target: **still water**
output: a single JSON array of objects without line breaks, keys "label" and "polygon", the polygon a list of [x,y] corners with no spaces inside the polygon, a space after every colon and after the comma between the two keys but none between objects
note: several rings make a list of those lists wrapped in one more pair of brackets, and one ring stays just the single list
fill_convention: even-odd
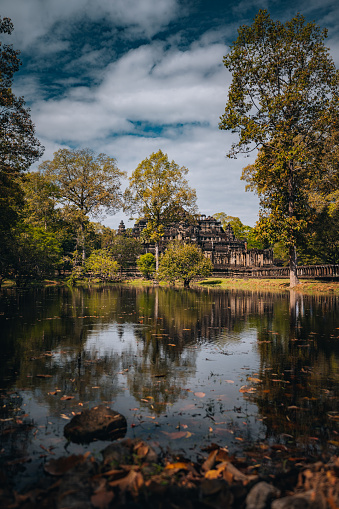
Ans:
[{"label": "still water", "polygon": [[168,447],[191,457],[198,457],[203,447],[213,443],[228,447],[231,453],[240,455],[252,450],[270,446],[290,451],[295,456],[315,457],[337,452],[339,443],[339,298],[334,296],[303,296],[295,292],[278,293],[222,291],[215,289],[193,289],[143,288],[117,286],[106,288],[49,288],[23,291],[3,289],[0,302],[0,372],[1,376],[0,441],[0,468],[21,487],[42,472],[44,462],[59,455],[91,451],[97,456],[107,443],[98,441],[85,446],[67,443],[63,435],[64,425],[78,412],[104,402],[125,416],[128,424],[127,437],[142,437],[163,448]]}]

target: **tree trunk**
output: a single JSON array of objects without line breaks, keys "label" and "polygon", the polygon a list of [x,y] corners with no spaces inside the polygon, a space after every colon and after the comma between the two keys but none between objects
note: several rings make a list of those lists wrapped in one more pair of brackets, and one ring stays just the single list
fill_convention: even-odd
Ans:
[{"label": "tree trunk", "polygon": [[82,239],[81,237],[82,249],[82,263],[84,264],[86,256],[85,245],[85,228],[83,223],[81,223],[81,233]]},{"label": "tree trunk", "polygon": [[189,288],[190,282],[190,280],[189,279],[185,279],[184,282],[184,288]]},{"label": "tree trunk", "polygon": [[299,280],[297,276],[297,256],[296,247],[294,246],[290,246],[289,251],[289,258],[290,278],[290,288],[293,288],[299,284]]},{"label": "tree trunk", "polygon": [[[289,257],[290,279],[290,288],[293,288],[299,284],[299,281],[297,275],[297,254],[296,247],[297,246],[293,245],[289,247]],[[293,161],[289,161],[289,168],[288,191],[289,196],[288,209],[288,214],[291,219],[294,214],[294,200],[295,196],[294,189],[293,174],[294,168]],[[294,235],[294,233],[291,234]]]},{"label": "tree trunk", "polygon": [[156,272],[158,272],[159,266],[159,246],[158,242],[156,242],[155,247],[155,254],[156,268]]}]

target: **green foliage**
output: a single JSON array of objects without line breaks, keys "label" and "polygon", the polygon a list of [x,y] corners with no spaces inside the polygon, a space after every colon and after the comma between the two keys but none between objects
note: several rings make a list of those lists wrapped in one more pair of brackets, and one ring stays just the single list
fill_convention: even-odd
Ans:
[{"label": "green foliage", "polygon": [[308,198],[310,190],[322,177],[326,169],[321,163],[329,135],[338,128],[339,110],[339,75],[324,43],[327,33],[313,23],[306,23],[302,15],[298,14],[285,24],[273,21],[265,10],[260,10],[251,26],[242,26],[238,31],[238,37],[224,59],[225,66],[231,71],[233,78],[224,115],[221,117],[220,128],[239,133],[238,142],[233,144],[228,157],[233,157],[240,152],[248,152],[260,148],[256,162],[244,169],[242,178],[248,182],[248,188],[259,195],[261,211],[257,231],[263,239],[271,243],[279,241],[288,247],[290,255],[291,285],[296,284],[296,248],[312,218]]},{"label": "green foliage", "polygon": [[84,270],[88,274],[90,279],[94,278],[99,279],[105,281],[112,281],[116,280],[119,267],[118,263],[114,260],[112,258],[111,254],[105,249],[100,249],[92,252],[90,256],[86,259]]},{"label": "green foliage", "polygon": [[13,257],[11,265],[11,275],[19,286],[28,283],[32,280],[38,280],[50,275],[54,275],[55,271],[62,262],[62,252],[60,244],[54,234],[40,227],[36,227],[22,223],[16,228],[13,249]]},{"label": "green foliage", "polygon": [[87,148],[77,150],[61,149],[54,153],[53,161],[44,161],[39,167],[58,189],[58,202],[65,207],[63,211],[67,219],[80,226],[80,234],[77,245],[82,247],[82,256],[84,261],[86,256],[85,239],[85,227],[88,216],[99,217],[104,209],[106,212],[115,213],[122,205],[122,196],[120,190],[122,178],[127,174],[117,168],[115,159],[102,154],[97,155],[91,150]]},{"label": "green foliage", "polygon": [[150,279],[150,277],[154,274],[156,269],[155,256],[151,253],[147,253],[142,255],[137,259],[137,266],[139,270],[146,279]]},{"label": "green foliage", "polygon": [[[179,167],[173,160],[170,162],[167,155],[160,150],[152,154],[141,162],[135,170],[129,180],[129,185],[124,194],[124,210],[137,215],[137,217],[146,219],[149,223],[143,233],[144,237],[149,241],[157,244],[161,238],[165,227],[171,223],[176,221],[182,217],[183,208],[188,215],[197,213],[196,200],[196,194],[195,190],[190,188],[184,176],[188,174],[188,169],[184,167]],[[156,260],[158,257],[156,249]]]},{"label": "green foliage", "polygon": [[[20,184],[21,174],[43,154],[43,148],[35,137],[35,128],[30,117],[30,110],[26,106],[23,98],[17,98],[12,92],[13,78],[14,74],[18,71],[21,64],[19,57],[19,51],[13,49],[11,45],[3,44],[0,40],[0,282],[8,271],[16,255],[14,230],[20,216],[20,210],[23,205],[23,194]],[[0,34],[10,35],[14,29],[10,18],[0,18]]]},{"label": "green foliage", "polygon": [[[30,110],[25,107],[25,102],[22,97],[18,98],[14,95],[12,90],[13,80],[13,75],[18,71],[21,64],[19,57],[19,51],[13,49],[11,45],[3,44],[0,40],[0,171],[13,178],[25,170],[41,156],[43,152],[43,148],[35,137],[35,128],[30,117]],[[11,34],[14,28],[10,18],[0,18],[0,34]]]},{"label": "green foliage", "polygon": [[243,224],[239,218],[235,216],[230,216],[223,212],[214,214],[215,218],[220,221],[224,229],[229,225],[230,225],[234,233],[236,239],[246,241],[248,249],[264,249],[264,244],[257,237],[255,229],[249,226]]},{"label": "green foliage", "polygon": [[138,257],[142,251],[142,244],[140,240],[135,238],[127,232],[124,234],[119,234],[114,237],[109,247],[109,251],[111,255],[118,263],[122,269],[135,266],[136,261]]},{"label": "green foliage", "polygon": [[192,244],[182,244],[178,242],[174,242],[169,244],[164,254],[161,256],[159,264],[158,276],[160,280],[166,280],[173,284],[178,280],[183,281],[185,286],[187,287],[192,279],[198,277],[206,277],[210,275],[213,269],[213,265],[211,261],[203,255],[202,251],[196,246]]}]

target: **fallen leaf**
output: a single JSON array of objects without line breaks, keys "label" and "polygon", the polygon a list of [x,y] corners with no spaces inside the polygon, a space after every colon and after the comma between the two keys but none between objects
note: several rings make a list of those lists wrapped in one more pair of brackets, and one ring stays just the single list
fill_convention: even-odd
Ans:
[{"label": "fallen leaf", "polygon": [[201,398],[205,397],[206,394],[202,392],[196,392],[193,394],[197,397]]},{"label": "fallen leaf", "polygon": [[232,384],[236,383],[232,380],[224,380],[224,382]]},{"label": "fallen leaf", "polygon": [[252,393],[256,391],[256,388],[248,386],[242,386],[239,390],[240,393]]},{"label": "fallen leaf", "polygon": [[51,475],[60,476],[71,469],[76,465],[83,462],[85,459],[83,455],[73,455],[75,454],[65,457],[61,457],[56,459],[52,459],[44,465],[44,470]]},{"label": "fallen leaf", "polygon": [[178,432],[170,432],[162,431],[162,433],[166,435],[171,439],[177,439],[186,437],[186,436],[189,432],[180,431]]},{"label": "fallen leaf", "polygon": [[66,416],[68,415],[63,414],[59,415],[61,416],[61,418],[65,419],[70,420],[70,417]]},{"label": "fallen leaf", "polygon": [[102,489],[91,496],[91,502],[92,506],[96,509],[106,509],[110,504],[114,497],[114,494],[112,490],[108,491],[104,489]]},{"label": "fallen leaf", "polygon": [[171,463],[165,466],[165,470],[174,470],[172,469],[179,470],[189,470],[189,467],[187,463],[181,462],[177,462],[175,463]]},{"label": "fallen leaf", "polygon": [[61,401],[65,400],[69,400],[74,399],[74,396],[69,396],[65,395],[60,398]]}]

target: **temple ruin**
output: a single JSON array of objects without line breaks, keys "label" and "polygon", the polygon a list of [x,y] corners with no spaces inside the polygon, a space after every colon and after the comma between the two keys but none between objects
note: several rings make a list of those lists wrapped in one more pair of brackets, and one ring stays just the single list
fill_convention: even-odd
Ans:
[{"label": "temple ruin", "polygon": [[[159,244],[159,251],[163,252],[170,241],[179,240],[194,243],[201,248],[205,256],[212,260],[214,267],[214,272],[220,273],[227,272],[231,269],[260,268],[273,266],[273,251],[270,249],[261,250],[257,249],[247,249],[246,242],[235,238],[234,233],[230,225],[223,229],[221,222],[210,216],[202,215],[193,222],[185,219],[177,223],[172,224],[165,229],[164,234]],[[141,219],[134,226],[132,230],[133,236],[140,238],[143,230],[147,225],[147,220]],[[150,243],[144,242],[145,252],[155,253],[155,245]],[[118,233],[122,233],[126,230],[122,221],[119,226]]]}]

